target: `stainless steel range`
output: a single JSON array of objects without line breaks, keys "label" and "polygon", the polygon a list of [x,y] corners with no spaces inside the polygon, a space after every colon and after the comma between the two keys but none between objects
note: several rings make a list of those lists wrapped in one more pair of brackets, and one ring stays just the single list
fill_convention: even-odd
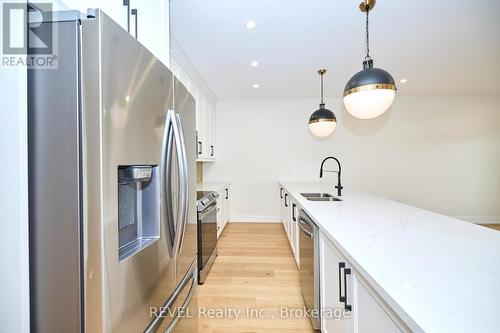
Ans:
[{"label": "stainless steel range", "polygon": [[198,219],[198,283],[203,284],[208,273],[218,253],[217,250],[217,218],[216,209],[217,199],[219,196],[217,192],[209,191],[199,191],[197,194],[198,199],[197,203]]}]

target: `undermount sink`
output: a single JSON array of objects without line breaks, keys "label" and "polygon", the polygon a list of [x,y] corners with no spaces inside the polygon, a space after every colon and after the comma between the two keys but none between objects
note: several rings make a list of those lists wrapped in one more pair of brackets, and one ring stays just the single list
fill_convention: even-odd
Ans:
[{"label": "undermount sink", "polygon": [[332,201],[341,201],[343,200],[335,197],[310,197],[305,199],[312,201],[327,202]]},{"label": "undermount sink", "polygon": [[301,195],[307,198],[328,198],[333,197],[333,195],[326,193],[301,193]]},{"label": "undermount sink", "polygon": [[310,201],[328,202],[337,201],[342,201],[342,199],[333,196],[333,195],[326,193],[301,193],[301,195]]}]

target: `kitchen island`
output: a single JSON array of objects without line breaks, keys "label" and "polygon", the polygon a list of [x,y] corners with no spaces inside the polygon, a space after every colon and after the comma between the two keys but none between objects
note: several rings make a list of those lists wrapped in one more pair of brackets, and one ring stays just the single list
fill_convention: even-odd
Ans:
[{"label": "kitchen island", "polygon": [[[319,228],[322,241],[331,245],[333,253],[338,253],[352,268],[354,277],[362,283],[364,289],[356,288],[346,293],[352,301],[366,289],[381,308],[395,323],[396,331],[433,332],[500,332],[500,233],[480,226],[371,195],[346,191],[338,202],[316,202],[308,200],[300,194],[310,192],[337,194],[333,184],[325,182],[280,182],[280,197],[285,190],[299,209],[303,209]],[[361,327],[370,316],[362,318],[354,303],[350,323],[343,323],[351,328],[347,331],[365,332]],[[319,253],[323,256],[320,268],[322,280],[330,270],[334,279],[335,263],[325,261],[325,246]],[[321,308],[331,305],[325,292],[321,289]],[[323,280],[319,285],[324,289],[337,287]],[[330,332],[326,328],[330,323],[324,321],[324,332]],[[354,280],[348,284],[354,286]]]}]

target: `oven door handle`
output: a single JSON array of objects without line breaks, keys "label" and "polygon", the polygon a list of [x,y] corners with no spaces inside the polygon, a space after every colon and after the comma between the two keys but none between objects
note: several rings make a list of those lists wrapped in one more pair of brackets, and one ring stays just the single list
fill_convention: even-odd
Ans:
[{"label": "oven door handle", "polygon": [[216,208],[216,206],[217,202],[215,200],[213,203],[206,207],[203,211],[199,212],[199,219],[200,221],[204,218],[209,214],[213,212]]}]

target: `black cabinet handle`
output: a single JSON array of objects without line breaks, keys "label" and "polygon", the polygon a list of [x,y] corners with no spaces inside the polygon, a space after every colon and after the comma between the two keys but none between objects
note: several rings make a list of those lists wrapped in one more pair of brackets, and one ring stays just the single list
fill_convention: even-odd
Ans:
[{"label": "black cabinet handle", "polygon": [[343,262],[339,262],[338,274],[339,276],[339,301],[341,302],[345,302],[345,298],[346,297],[342,296],[342,269],[346,268],[345,267],[345,263]]},{"label": "black cabinet handle", "polygon": [[198,149],[199,147],[198,152],[198,154],[201,155],[202,153],[202,142],[200,141],[198,141]]},{"label": "black cabinet handle", "polygon": [[292,205],[292,220],[295,221],[296,221],[295,211],[296,205],[294,202]]},{"label": "black cabinet handle", "polygon": [[130,1],[128,0],[123,0],[123,6],[126,6],[127,8],[127,30],[130,34]]},{"label": "black cabinet handle", "polygon": [[132,9],[130,14],[135,16],[135,37],[137,40],[138,36],[138,10],[136,9]]},{"label": "black cabinet handle", "polygon": [[228,188],[225,189],[226,194],[226,198],[225,198],[227,201],[228,197]]},{"label": "black cabinet handle", "polygon": [[283,188],[280,188],[280,198],[283,199]]},{"label": "black cabinet handle", "polygon": [[285,207],[288,207],[287,200],[288,194],[285,194]]},{"label": "black cabinet handle", "polygon": [[344,271],[344,289],[345,301],[344,299],[345,310],[352,311],[352,306],[348,304],[347,289],[347,275],[350,275],[351,273],[351,269],[349,268],[345,268]]},{"label": "black cabinet handle", "polygon": [[214,146],[213,145],[209,146],[211,147],[211,155],[213,158],[214,154]]}]

